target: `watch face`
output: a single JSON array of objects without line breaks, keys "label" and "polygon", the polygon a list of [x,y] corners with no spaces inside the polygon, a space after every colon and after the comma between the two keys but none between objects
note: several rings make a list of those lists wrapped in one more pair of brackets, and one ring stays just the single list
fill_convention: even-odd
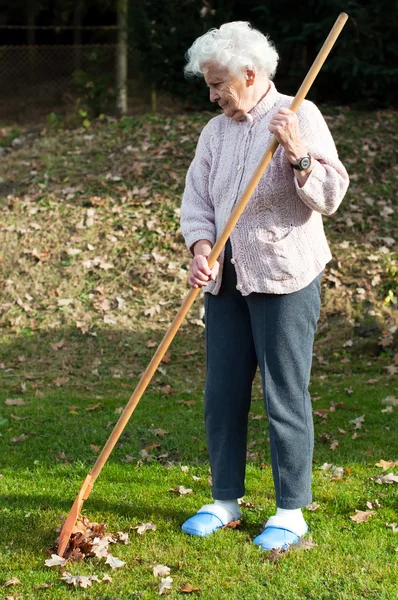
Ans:
[{"label": "watch face", "polygon": [[301,170],[304,170],[309,168],[311,164],[311,158],[308,156],[306,156],[301,159],[299,163],[299,166]]}]

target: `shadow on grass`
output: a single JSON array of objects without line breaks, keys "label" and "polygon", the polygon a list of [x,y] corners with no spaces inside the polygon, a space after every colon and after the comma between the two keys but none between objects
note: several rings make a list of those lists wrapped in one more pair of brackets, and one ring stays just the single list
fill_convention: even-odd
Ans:
[{"label": "shadow on grass", "polygon": [[[0,442],[1,469],[13,471],[9,484],[4,477],[0,516],[2,540],[12,551],[45,549],[54,542],[54,525],[57,514],[68,514],[82,482],[96,460],[97,450],[91,446],[102,447],[128,400],[164,333],[149,329],[138,332],[107,330],[97,331],[97,336],[83,335],[75,330],[35,332],[3,340],[0,361],[4,363],[0,396],[1,417]],[[182,522],[193,513],[189,508],[174,508],[173,499],[165,502],[164,493],[170,487],[184,483],[188,487],[188,479],[170,478],[164,465],[170,462],[190,465],[190,473],[203,476],[202,496],[211,497],[206,483],[208,462],[201,404],[204,369],[203,330],[187,325],[177,336],[170,350],[169,359],[156,374],[109,460],[109,469],[102,481],[109,487],[109,494],[99,479],[98,494],[94,492],[86,504],[89,514],[124,520],[147,521],[153,513],[179,531]],[[315,456],[318,466],[324,462],[350,467],[354,472],[383,458],[396,458],[397,439],[385,430],[394,415],[381,414],[377,389],[365,384],[368,375],[364,372],[362,381],[348,397],[343,390],[354,381],[347,376],[316,384],[325,388],[316,391],[322,395],[313,408],[326,408],[331,400],[336,403],[343,397],[345,405],[329,415],[327,423],[323,424],[323,417],[315,419]],[[257,441],[258,460],[251,463],[258,471],[256,477],[268,479],[268,492],[262,487],[267,502],[271,502],[273,494],[269,464],[269,447],[264,444],[266,421],[251,420],[249,436]],[[338,448],[330,453],[330,444],[338,435],[338,427],[347,429],[347,424],[364,411],[368,431],[361,431],[355,443],[340,433]],[[142,473],[135,467],[145,449],[153,456]],[[23,397],[27,406],[4,406],[5,398]],[[11,440],[24,432],[28,437],[18,444]],[[344,495],[337,481],[334,488],[341,499]],[[259,470],[262,460],[268,464],[265,474]],[[39,481],[54,492],[41,492]],[[48,471],[46,476],[39,473],[36,482],[35,469]],[[167,431],[167,435],[155,434],[157,427]],[[265,412],[258,401],[257,412]],[[148,478],[149,469],[155,474]],[[317,499],[323,498],[320,489]]]},{"label": "shadow on grass", "polygon": [[[56,527],[61,525],[63,517],[67,516],[71,508],[73,501],[62,500],[50,494],[43,493],[28,495],[8,494],[1,500],[13,508],[7,513],[3,513],[0,518],[3,548],[9,546],[9,551],[18,553],[22,550],[37,552],[38,548],[49,549],[56,541]],[[132,522],[127,529],[141,522],[149,522],[148,516],[153,512],[154,508],[152,504],[144,500],[140,502],[111,501],[90,498],[86,501],[84,512],[91,521],[104,522],[111,514],[113,520],[123,520],[124,526],[127,519]],[[158,505],[156,509],[156,522],[167,521],[175,531],[179,531],[182,523],[192,515],[190,511],[182,507],[178,509],[171,507],[167,508],[163,505]],[[17,509],[23,509],[24,515],[16,514]],[[54,516],[54,511],[59,514],[59,518]],[[34,518],[28,513],[34,513]]]}]

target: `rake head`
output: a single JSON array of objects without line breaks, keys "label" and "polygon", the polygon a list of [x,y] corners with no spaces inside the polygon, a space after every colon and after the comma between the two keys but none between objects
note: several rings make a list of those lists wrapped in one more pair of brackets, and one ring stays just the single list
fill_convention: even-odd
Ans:
[{"label": "rake head", "polygon": [[92,487],[91,481],[93,476],[89,473],[84,481],[82,486],[68,515],[63,526],[57,541],[58,547],[58,555],[63,557],[74,529],[77,520],[80,514],[83,503],[91,493]]}]

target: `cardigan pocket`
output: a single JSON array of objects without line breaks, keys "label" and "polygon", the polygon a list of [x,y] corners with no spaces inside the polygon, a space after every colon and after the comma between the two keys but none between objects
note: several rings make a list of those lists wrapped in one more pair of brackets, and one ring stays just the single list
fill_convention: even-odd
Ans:
[{"label": "cardigan pocket", "polygon": [[281,239],[275,242],[271,242],[263,241],[263,249],[269,269],[271,279],[278,281],[297,278],[307,270],[309,265],[308,257],[300,251],[295,239],[294,231],[292,230]]},{"label": "cardigan pocket", "polygon": [[253,197],[249,203],[249,210],[247,216],[252,218],[252,222],[262,229],[259,238],[266,242],[275,243],[287,237],[293,229],[293,220],[291,195],[287,193],[281,194],[279,189],[272,185],[263,177],[260,181]]}]

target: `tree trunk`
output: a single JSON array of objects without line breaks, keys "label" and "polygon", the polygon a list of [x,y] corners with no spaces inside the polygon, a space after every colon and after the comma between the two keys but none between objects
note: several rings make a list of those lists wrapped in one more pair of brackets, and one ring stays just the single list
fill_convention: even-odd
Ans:
[{"label": "tree trunk", "polygon": [[36,41],[36,32],[34,28],[35,26],[36,15],[37,9],[36,4],[33,0],[32,2],[28,3],[27,10],[27,28],[28,60],[28,74],[31,81],[35,81],[36,63],[36,51],[35,47]]},{"label": "tree trunk", "polygon": [[118,0],[118,33],[117,56],[117,109],[120,116],[127,114],[127,34],[127,12],[128,0]]},{"label": "tree trunk", "polygon": [[74,18],[73,16],[74,24],[74,36],[73,40],[74,46],[74,66],[75,70],[80,69],[81,59],[81,51],[82,37],[81,33],[82,17],[82,9],[83,5],[82,0],[76,0],[74,11]]},{"label": "tree trunk", "polygon": [[153,113],[156,113],[157,111],[157,95],[156,84],[153,82],[152,81],[151,88],[151,109]]}]

